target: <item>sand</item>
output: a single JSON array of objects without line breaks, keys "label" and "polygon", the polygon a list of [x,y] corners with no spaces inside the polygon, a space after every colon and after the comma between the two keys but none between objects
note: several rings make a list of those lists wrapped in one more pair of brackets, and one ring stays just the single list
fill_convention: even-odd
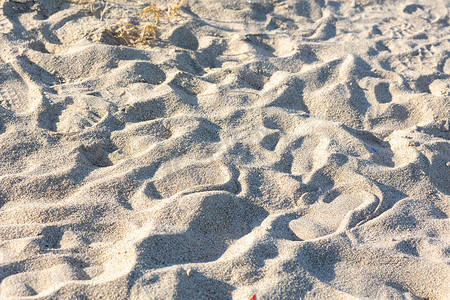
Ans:
[{"label": "sand", "polygon": [[[251,299],[340,299],[450,299],[450,51],[449,0],[264,0],[244,1],[188,0],[174,19],[160,22],[159,39],[127,46],[108,31],[120,21],[134,23],[141,7],[136,1],[109,1],[109,8],[102,16],[100,7],[93,14],[88,6],[59,0],[0,0],[0,299]],[[167,7],[167,0],[156,3]]]}]

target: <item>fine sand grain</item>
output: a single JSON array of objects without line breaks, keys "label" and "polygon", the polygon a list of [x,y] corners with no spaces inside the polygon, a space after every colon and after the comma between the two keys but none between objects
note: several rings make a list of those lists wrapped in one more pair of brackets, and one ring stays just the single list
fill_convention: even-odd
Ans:
[{"label": "fine sand grain", "polygon": [[0,0],[0,299],[251,299],[365,299],[450,299],[450,33],[448,0],[187,0],[178,11],[167,1],[156,1],[162,16],[156,25],[151,13],[139,19],[144,0],[77,1],[49,0]]}]

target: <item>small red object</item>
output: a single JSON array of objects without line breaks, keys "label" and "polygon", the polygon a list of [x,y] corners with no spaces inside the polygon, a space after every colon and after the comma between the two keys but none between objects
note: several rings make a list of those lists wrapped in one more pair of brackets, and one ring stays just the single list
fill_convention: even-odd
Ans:
[{"label": "small red object", "polygon": [[256,298],[256,294],[253,294],[250,299],[251,300],[255,300]]}]

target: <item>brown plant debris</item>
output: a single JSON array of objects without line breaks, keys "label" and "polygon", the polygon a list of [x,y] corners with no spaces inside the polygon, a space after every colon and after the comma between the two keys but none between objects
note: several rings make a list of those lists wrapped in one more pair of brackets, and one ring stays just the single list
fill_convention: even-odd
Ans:
[{"label": "brown plant debris", "polygon": [[[141,11],[139,18],[140,20],[142,19],[146,19],[156,25],[159,23],[162,10],[156,6],[157,5],[153,2],[151,5],[144,7]],[[153,19],[152,17],[153,15]]]},{"label": "brown plant debris", "polygon": [[[154,2],[144,6],[140,11],[138,16],[129,16],[129,19],[138,21],[125,23],[121,20],[118,20],[118,23],[106,26],[105,25],[106,30],[112,34],[116,39],[125,44],[130,45],[134,45],[147,42],[158,37],[159,27],[161,21],[166,20],[172,20],[177,14],[186,0],[175,0],[165,8],[158,7]],[[95,12],[99,9],[102,8],[100,15],[100,20],[103,20],[105,15],[112,6],[105,0],[67,0],[79,4],[88,4],[91,12]]]},{"label": "brown plant debris", "polygon": [[166,13],[166,17],[170,20],[173,19],[181,8],[185,1],[186,0],[176,0],[176,1],[169,5]]},{"label": "brown plant debris", "polygon": [[113,28],[107,26],[107,30],[111,32],[116,39],[124,43],[129,45],[133,45],[146,42],[148,40],[156,38],[158,29],[154,24],[149,23],[136,25],[128,23],[125,24],[121,23]]}]

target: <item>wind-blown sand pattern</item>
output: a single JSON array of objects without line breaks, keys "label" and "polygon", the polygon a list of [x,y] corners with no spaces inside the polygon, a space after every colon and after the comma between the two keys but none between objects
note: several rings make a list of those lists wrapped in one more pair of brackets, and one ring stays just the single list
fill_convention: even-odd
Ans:
[{"label": "wind-blown sand pattern", "polygon": [[272,0],[236,1],[188,0],[175,18],[160,25],[160,38],[133,47],[119,44],[105,27],[133,17],[141,7],[136,1],[108,1],[110,8],[100,17],[101,8],[91,13],[88,6],[59,0],[1,0],[0,19],[0,299],[251,299],[369,299],[450,299],[450,158],[449,131],[450,101],[450,32],[447,0]]}]

